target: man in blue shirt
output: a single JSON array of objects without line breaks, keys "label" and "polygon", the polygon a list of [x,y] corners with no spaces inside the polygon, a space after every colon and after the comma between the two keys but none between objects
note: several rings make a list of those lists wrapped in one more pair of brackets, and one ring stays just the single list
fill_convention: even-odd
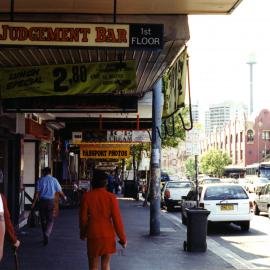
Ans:
[{"label": "man in blue shirt", "polygon": [[46,245],[48,244],[48,240],[52,230],[54,222],[54,218],[53,214],[54,206],[55,193],[58,192],[66,201],[66,197],[62,190],[62,189],[57,179],[51,176],[51,168],[45,167],[43,170],[43,176],[37,182],[35,195],[33,203],[31,207],[33,209],[38,199],[39,199],[39,208],[43,238],[43,244]]}]

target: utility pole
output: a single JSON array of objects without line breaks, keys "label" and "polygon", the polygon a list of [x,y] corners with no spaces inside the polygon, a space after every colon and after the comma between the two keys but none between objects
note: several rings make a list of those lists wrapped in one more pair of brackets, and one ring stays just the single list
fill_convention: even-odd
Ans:
[{"label": "utility pole", "polygon": [[161,102],[162,92],[162,81],[160,78],[152,90],[153,95],[152,104],[152,142],[151,147],[152,145],[151,162],[151,170],[150,193],[150,235],[155,236],[160,235],[160,181],[161,171],[160,167],[161,159],[161,128],[162,106]]},{"label": "utility pole", "polygon": [[249,110],[250,108],[249,114],[251,115],[253,112],[253,65],[257,64],[255,63],[257,62],[253,59],[251,59],[246,63],[249,65],[250,69],[250,106]]}]

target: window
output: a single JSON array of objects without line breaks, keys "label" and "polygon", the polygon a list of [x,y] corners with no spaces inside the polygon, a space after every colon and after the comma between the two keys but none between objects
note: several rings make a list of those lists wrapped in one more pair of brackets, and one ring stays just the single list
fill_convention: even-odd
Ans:
[{"label": "window", "polygon": [[225,200],[244,199],[248,199],[248,196],[242,187],[238,186],[212,186],[214,187],[209,187],[207,188],[204,196],[204,200]]},{"label": "window", "polygon": [[247,142],[250,143],[254,142],[254,131],[251,129],[250,128],[247,132]]},{"label": "window", "polygon": [[235,142],[238,143],[238,134],[236,134]]},{"label": "window", "polygon": [[243,132],[240,132],[240,142],[243,142]]},{"label": "window", "polygon": [[243,150],[240,150],[240,160],[243,160]]},{"label": "window", "polygon": [[265,140],[269,140],[270,138],[270,131],[265,131],[265,129],[262,133],[262,139]]},{"label": "window", "polygon": [[186,182],[182,181],[184,182],[180,181],[182,182],[178,181],[180,182],[171,182],[171,183],[169,182],[167,183],[166,188],[188,188],[192,187],[192,183],[190,182]]}]

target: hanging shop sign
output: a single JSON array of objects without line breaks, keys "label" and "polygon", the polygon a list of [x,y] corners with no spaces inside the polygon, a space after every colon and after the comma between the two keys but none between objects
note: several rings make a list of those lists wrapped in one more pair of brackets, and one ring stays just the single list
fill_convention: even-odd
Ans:
[{"label": "hanging shop sign", "polygon": [[29,134],[35,136],[35,137],[40,139],[47,140],[49,141],[51,138],[51,131],[47,128],[45,124],[40,124],[31,119],[27,118],[26,120],[25,118],[25,130],[26,134]]},{"label": "hanging shop sign", "polygon": [[137,87],[136,78],[136,65],[135,61],[126,61],[122,62],[101,62],[95,63],[73,64],[63,65],[45,66],[6,68],[0,70],[0,98],[6,99],[11,98],[47,96],[85,95],[85,94],[108,93],[120,93],[127,92],[136,88]]},{"label": "hanging shop sign", "polygon": [[141,48],[161,49],[163,46],[163,25],[159,24],[76,24],[54,23],[22,22],[0,22],[0,45],[31,46],[68,46],[73,47],[77,46],[82,47],[92,47]]},{"label": "hanging shop sign", "polygon": [[110,142],[151,142],[151,132],[146,130],[107,130],[107,141]]},{"label": "hanging shop sign", "polygon": [[187,47],[180,55],[169,70],[165,73],[163,77],[164,93],[164,102],[162,118],[166,118],[169,117],[179,110],[182,107],[184,107],[185,101],[186,86],[187,70],[187,62],[188,60]]},{"label": "hanging shop sign", "polygon": [[72,142],[73,144],[77,144],[82,142],[82,132],[72,132]]},{"label": "hanging shop sign", "polygon": [[122,159],[130,157],[130,147],[128,146],[115,145],[103,144],[97,144],[95,145],[88,145],[90,146],[82,145],[80,147],[80,158],[99,159]]}]

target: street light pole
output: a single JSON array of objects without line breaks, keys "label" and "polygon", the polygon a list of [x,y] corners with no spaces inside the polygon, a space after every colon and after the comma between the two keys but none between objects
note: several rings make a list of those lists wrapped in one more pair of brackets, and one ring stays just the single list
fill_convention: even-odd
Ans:
[{"label": "street light pole", "polygon": [[262,127],[262,123],[260,120],[257,125],[258,125],[258,137],[257,141],[258,149],[258,163],[260,166],[260,128]]},{"label": "street light pole", "polygon": [[249,65],[250,69],[250,116],[253,112],[253,65],[257,63],[256,62],[254,59],[250,59],[247,63]]}]

